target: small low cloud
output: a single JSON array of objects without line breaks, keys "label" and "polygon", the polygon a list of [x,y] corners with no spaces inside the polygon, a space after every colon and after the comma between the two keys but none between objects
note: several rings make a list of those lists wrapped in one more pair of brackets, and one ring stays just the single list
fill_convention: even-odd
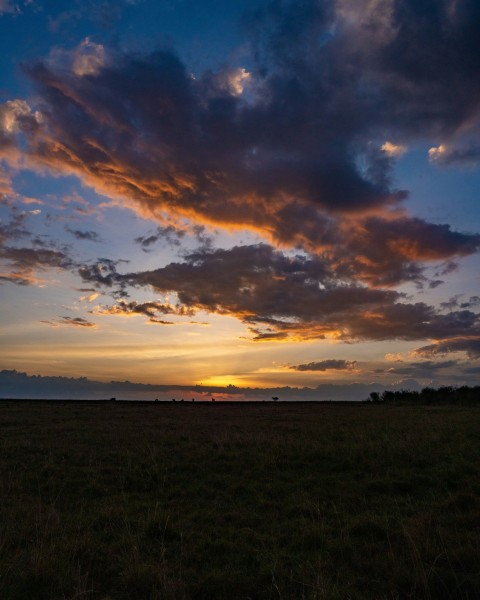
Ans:
[{"label": "small low cloud", "polygon": [[84,231],[76,229],[72,229],[69,227],[65,227],[65,230],[72,235],[78,240],[85,240],[95,242],[101,242],[101,237],[97,232],[93,231]]},{"label": "small low cloud", "polygon": [[94,291],[94,292],[91,293],[85,296],[80,297],[80,301],[85,301],[90,303],[94,301],[98,298],[100,294],[99,293]]},{"label": "small low cloud", "polygon": [[23,237],[27,237],[31,234],[26,228],[25,223],[27,214],[13,209],[10,221],[3,223],[0,218],[0,248],[9,240],[18,240]]},{"label": "small low cloud", "polygon": [[323,372],[329,370],[352,370],[356,367],[357,361],[353,361],[334,359],[325,360],[292,366],[289,368],[298,371],[316,371]]},{"label": "small low cloud", "polygon": [[401,156],[406,153],[408,149],[407,146],[400,144],[395,144],[389,141],[387,141],[381,146],[381,150],[387,154],[388,156],[397,157]]},{"label": "small low cloud", "polygon": [[63,316],[56,320],[43,320],[40,321],[53,327],[66,326],[70,326],[80,328],[95,328],[98,326],[96,324],[85,319],[81,317],[75,317]]},{"label": "small low cloud", "polygon": [[469,301],[462,302],[460,305],[461,308],[470,308],[475,307],[480,305],[480,296],[476,295],[472,295],[468,300]]},{"label": "small low cloud", "polygon": [[155,232],[145,236],[138,236],[134,241],[139,244],[144,252],[150,252],[152,246],[159,242],[163,242],[172,247],[178,247],[182,244],[180,240],[185,236],[185,231],[177,228],[171,225],[164,227],[157,227]]},{"label": "small low cloud", "polygon": [[73,65],[73,70],[74,74],[81,77],[88,75],[97,75],[106,64],[106,54],[105,49],[102,45],[94,43],[87,37],[80,45],[77,49],[74,55]]},{"label": "small low cloud", "polygon": [[0,284],[5,283],[11,283],[22,286],[36,285],[40,283],[40,280],[34,276],[31,272],[27,273],[10,272],[8,273],[0,273]]}]

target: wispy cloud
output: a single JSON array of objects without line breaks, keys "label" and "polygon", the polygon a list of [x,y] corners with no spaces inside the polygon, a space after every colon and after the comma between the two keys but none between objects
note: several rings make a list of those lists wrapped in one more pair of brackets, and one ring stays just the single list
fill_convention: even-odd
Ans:
[{"label": "wispy cloud", "polygon": [[65,230],[72,235],[78,240],[83,240],[97,242],[101,242],[101,237],[97,232],[93,231],[84,231],[76,229],[73,229],[69,227],[65,227]]},{"label": "wispy cloud", "polygon": [[58,319],[54,320],[42,320],[42,322],[51,326],[51,327],[68,326],[79,328],[93,328],[97,327],[95,323],[91,322],[84,318],[80,317],[75,317],[63,316]]},{"label": "wispy cloud", "polygon": [[0,248],[0,260],[8,266],[9,273],[3,273],[3,280],[22,285],[26,285],[39,282],[34,274],[38,271],[44,271],[51,268],[63,270],[69,270],[74,267],[74,263],[70,256],[65,252],[60,250],[54,250],[42,247],[22,247],[4,246]]},{"label": "wispy cloud", "polygon": [[352,370],[356,367],[357,361],[353,361],[338,359],[328,359],[320,361],[313,362],[290,366],[291,369],[298,371],[313,371],[322,372],[330,370]]},{"label": "wispy cloud", "polygon": [[157,227],[155,231],[149,235],[136,237],[134,241],[139,244],[144,252],[150,252],[152,246],[161,241],[173,247],[181,247],[181,240],[185,235],[186,232],[171,225],[163,227]]}]

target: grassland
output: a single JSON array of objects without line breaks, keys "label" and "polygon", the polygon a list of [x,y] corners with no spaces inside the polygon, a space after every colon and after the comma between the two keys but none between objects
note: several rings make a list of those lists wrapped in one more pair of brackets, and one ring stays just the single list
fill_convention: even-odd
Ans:
[{"label": "grassland", "polygon": [[302,599],[478,599],[480,591],[480,410],[475,408],[398,407],[377,405],[265,404],[197,404],[57,403],[1,401],[0,407],[0,597],[5,600],[46,599]]}]

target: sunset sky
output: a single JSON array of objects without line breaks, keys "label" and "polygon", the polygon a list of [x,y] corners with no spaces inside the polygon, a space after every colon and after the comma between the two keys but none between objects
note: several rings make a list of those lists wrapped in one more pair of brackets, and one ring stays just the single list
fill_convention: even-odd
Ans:
[{"label": "sunset sky", "polygon": [[295,1],[223,0],[22,0],[0,0],[0,327],[0,368],[40,375],[165,384],[275,388],[349,384],[390,386],[479,384],[480,378],[480,3],[476,0],[299,0]]}]

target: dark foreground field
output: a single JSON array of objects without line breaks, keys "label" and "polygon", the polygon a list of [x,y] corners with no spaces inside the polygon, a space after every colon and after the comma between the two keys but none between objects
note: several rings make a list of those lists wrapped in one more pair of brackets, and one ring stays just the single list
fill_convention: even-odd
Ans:
[{"label": "dark foreground field", "polygon": [[476,599],[480,597],[480,410],[474,408],[264,404],[243,406],[215,404],[30,403],[0,402],[0,599],[82,599],[276,599]]}]

